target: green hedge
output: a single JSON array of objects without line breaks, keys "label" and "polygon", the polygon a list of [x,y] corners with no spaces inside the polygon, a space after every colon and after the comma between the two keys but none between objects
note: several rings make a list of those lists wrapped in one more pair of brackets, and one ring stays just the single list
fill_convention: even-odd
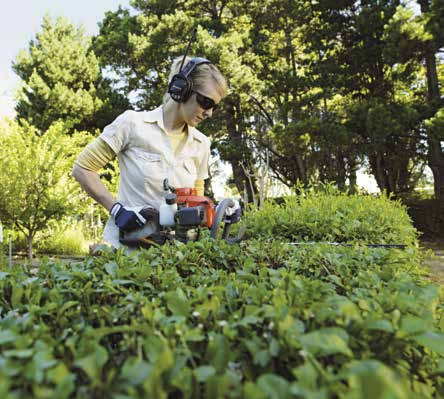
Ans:
[{"label": "green hedge", "polygon": [[247,237],[265,236],[297,241],[328,241],[362,243],[383,243],[390,244],[401,243],[411,246],[417,244],[417,231],[413,226],[404,206],[398,201],[394,201],[385,196],[380,197],[356,195],[351,196],[330,190],[328,186],[325,192],[305,191],[299,196],[286,197],[282,205],[276,205],[268,201],[263,208],[257,212],[248,213],[245,219],[247,226]]},{"label": "green hedge", "polygon": [[[246,216],[246,224],[256,229],[253,238],[233,246],[205,239],[197,243],[170,245],[128,255],[106,251],[101,256],[68,265],[47,261],[36,271],[18,267],[0,272],[0,397],[66,398],[70,397],[143,398],[405,398],[437,397],[444,394],[444,358],[443,309],[439,288],[425,281],[420,252],[415,244],[416,237],[401,206],[382,199],[362,198],[364,204],[387,211],[378,224],[365,222],[365,210],[359,211],[359,197],[348,197],[355,212],[348,212],[348,225],[367,226],[368,237],[361,226],[358,234],[348,233],[358,241],[369,237],[411,244],[406,250],[368,248],[363,246],[335,247],[324,244],[298,247],[276,238],[278,219],[288,227],[281,236],[295,239],[304,223],[302,219],[290,221],[296,216],[315,214],[315,202],[294,201],[286,207],[271,208]],[[321,194],[317,203],[325,208],[319,212],[319,227],[324,225],[329,213],[346,210],[347,197],[332,195]],[[329,236],[324,226],[319,234],[314,227],[301,238],[338,241],[340,234]],[[306,226],[314,226],[315,216],[305,221]],[[264,216],[272,227],[263,224]]]}]

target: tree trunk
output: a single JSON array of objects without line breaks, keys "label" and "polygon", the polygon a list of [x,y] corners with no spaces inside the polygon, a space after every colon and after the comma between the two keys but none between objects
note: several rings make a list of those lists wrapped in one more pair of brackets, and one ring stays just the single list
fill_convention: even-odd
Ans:
[{"label": "tree trunk", "polygon": [[379,188],[381,192],[386,191],[389,193],[391,192],[389,186],[384,168],[383,154],[380,151],[376,150],[373,154],[369,155],[369,161],[371,169],[376,181]]},{"label": "tree trunk", "polygon": [[342,192],[346,190],[346,166],[344,157],[342,153],[343,152],[338,151],[337,156],[337,160],[336,164],[337,168],[336,173],[336,182],[338,189]]},{"label": "tree trunk", "polygon": [[[293,158],[296,162],[298,173],[298,178],[304,185],[305,187],[308,183],[307,171],[306,168],[305,163],[302,157],[297,154],[295,154]],[[294,180],[294,184],[296,183],[296,179],[292,179]]]},{"label": "tree trunk", "polygon": [[398,173],[397,186],[397,193],[409,193],[414,190],[410,187],[409,180],[411,176],[409,172],[408,165],[409,159],[407,158],[404,158],[400,159],[400,165]]},{"label": "tree trunk", "polygon": [[356,159],[351,155],[348,161],[348,168],[349,188],[349,193],[354,195],[357,191],[357,173],[358,167]]},{"label": "tree trunk", "polygon": [[28,236],[27,238],[28,250],[28,257],[30,262],[32,262],[33,256],[33,248],[32,244],[33,239],[32,236]]}]

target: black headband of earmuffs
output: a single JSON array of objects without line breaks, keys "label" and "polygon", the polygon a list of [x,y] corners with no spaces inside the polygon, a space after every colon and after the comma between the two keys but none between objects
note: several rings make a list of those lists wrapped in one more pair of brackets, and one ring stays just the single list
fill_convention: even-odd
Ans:
[{"label": "black headband of earmuffs", "polygon": [[194,28],[192,36],[189,42],[185,53],[180,66],[179,73],[173,76],[170,83],[169,82],[168,92],[173,100],[179,102],[186,102],[191,95],[193,87],[193,83],[190,76],[197,66],[204,64],[211,64],[211,62],[205,58],[197,57],[193,58],[187,63],[183,69],[182,68],[187,54],[193,40],[194,40],[197,29],[198,28]]}]

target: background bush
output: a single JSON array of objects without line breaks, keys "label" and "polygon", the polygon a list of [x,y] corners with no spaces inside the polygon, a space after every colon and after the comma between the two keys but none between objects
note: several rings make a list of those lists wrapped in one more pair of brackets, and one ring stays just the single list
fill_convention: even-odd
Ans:
[{"label": "background bush", "polygon": [[[48,254],[79,255],[85,255],[88,253],[89,245],[92,239],[87,233],[90,228],[83,220],[79,221],[72,218],[51,223],[47,229],[37,234],[35,241],[34,249],[37,255]],[[27,243],[24,234],[18,231],[5,229],[5,251],[7,251],[7,245],[9,238],[9,234],[11,234],[13,251],[14,254],[25,254],[27,250]]]},{"label": "background bush", "polygon": [[83,222],[70,219],[54,224],[47,230],[42,233],[38,239],[36,244],[37,248],[40,253],[49,254],[82,255],[88,254],[88,239],[85,235],[85,231],[87,228]]},{"label": "background bush", "polygon": [[378,243],[393,244],[398,243],[416,247],[418,234],[412,223],[404,205],[385,196],[376,196],[349,195],[340,192],[327,185],[322,191],[307,190],[296,196],[285,197],[283,204],[278,205],[272,202],[266,202],[264,207],[258,211],[247,213],[244,219],[247,229],[247,237],[272,237],[295,241],[319,241],[374,244]]}]

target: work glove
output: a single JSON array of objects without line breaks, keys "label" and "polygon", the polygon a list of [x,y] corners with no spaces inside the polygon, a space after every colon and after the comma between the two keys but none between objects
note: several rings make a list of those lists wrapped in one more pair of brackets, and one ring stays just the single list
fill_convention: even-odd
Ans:
[{"label": "work glove", "polygon": [[126,209],[121,203],[117,202],[111,207],[110,213],[112,217],[113,215],[116,224],[119,228],[119,229],[124,231],[129,232],[138,228],[142,227],[146,223],[146,219],[138,213],[134,211]]},{"label": "work glove", "polygon": [[241,220],[242,212],[241,207],[238,201],[239,200],[232,200],[234,201],[234,205],[232,207],[228,207],[225,211],[225,217],[224,221],[227,223],[231,223],[232,224],[237,223]]}]

